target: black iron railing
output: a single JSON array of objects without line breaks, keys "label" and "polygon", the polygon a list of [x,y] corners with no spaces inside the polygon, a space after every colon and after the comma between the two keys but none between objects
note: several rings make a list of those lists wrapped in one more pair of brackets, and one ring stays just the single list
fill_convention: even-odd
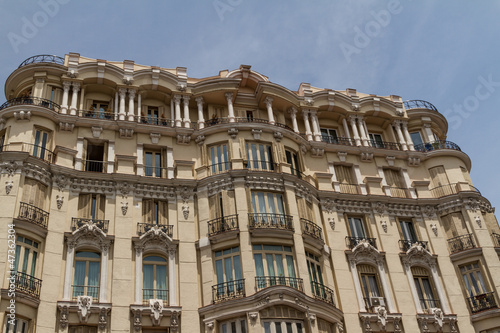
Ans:
[{"label": "black iron railing", "polygon": [[106,161],[88,160],[84,160],[83,159],[82,164],[84,168],[84,171],[95,172],[106,173],[107,171],[107,166],[108,162]]},{"label": "black iron railing", "polygon": [[463,235],[448,239],[448,243],[449,249],[451,254],[458,252],[469,249],[475,248],[476,246],[472,234],[465,234],[467,235]]},{"label": "black iron railing", "polygon": [[104,220],[88,218],[72,218],[71,227],[72,231],[74,231],[80,228],[85,225],[93,225],[97,227],[103,231],[105,233],[109,232],[108,231],[109,224],[109,220]]},{"label": "black iron railing", "polygon": [[5,144],[0,147],[0,151],[20,151],[29,153],[29,155],[43,160],[49,163],[53,163],[55,154],[50,150],[42,146],[29,143],[15,143],[13,144]]},{"label": "black iron railing", "polygon": [[399,143],[394,142],[378,141],[374,140],[370,140],[370,145],[375,148],[385,149],[394,150],[402,150],[402,145]]},{"label": "black iron railing", "polygon": [[294,230],[293,225],[293,217],[289,215],[280,214],[264,213],[249,213],[248,215],[249,221],[249,225],[250,229],[259,229],[263,228],[276,229]]},{"label": "black iron railing", "polygon": [[[253,118],[247,117],[235,117],[233,122],[240,123],[260,123],[273,125],[282,128],[292,131],[293,131],[293,129],[286,125],[281,123],[276,122],[272,124],[266,119]],[[225,124],[230,122],[230,119],[227,117],[223,117],[219,118],[214,118],[205,120],[205,126],[208,127],[220,124]]]},{"label": "black iron railing", "polygon": [[99,296],[99,286],[79,285],[72,285],[73,292],[72,293],[72,300],[75,301],[77,300],[78,296],[88,296],[92,297],[93,301],[94,302],[98,302]]},{"label": "black iron railing", "polygon": [[323,241],[322,232],[322,228],[313,222],[303,218],[300,218],[302,233],[308,235],[321,241]]},{"label": "black iron railing", "polygon": [[145,305],[149,305],[149,300],[154,299],[158,299],[163,301],[163,306],[168,306],[168,290],[166,289],[143,289],[143,304]]},{"label": "black iron railing", "polygon": [[256,279],[256,285],[257,291],[261,290],[268,287],[277,286],[285,286],[293,288],[303,292],[303,279],[299,278],[292,277],[276,276],[258,276],[254,279]]},{"label": "black iron railing", "polygon": [[415,244],[422,246],[424,249],[428,250],[428,243],[427,241],[413,240],[399,240],[399,243],[400,249],[402,252],[406,252]]},{"label": "black iron railing", "polygon": [[322,134],[324,135],[320,136],[322,137],[322,141],[328,143],[342,145],[354,146],[357,144],[356,143],[355,139],[342,137],[336,137]]},{"label": "black iron railing", "polygon": [[212,303],[214,304],[222,302],[233,299],[236,299],[246,297],[245,286],[245,279],[238,279],[240,280],[235,280],[227,282],[217,284],[212,286]]},{"label": "black iron railing", "polygon": [[20,202],[20,208],[18,218],[23,219],[40,226],[43,228],[47,229],[48,220],[49,216],[49,213],[33,205],[24,202]]},{"label": "black iron railing", "polygon": [[496,247],[500,247],[500,234],[494,233],[492,233],[492,236],[495,248]]},{"label": "black iron railing", "polygon": [[315,298],[319,299],[333,305],[335,305],[334,292],[333,290],[320,283],[312,281],[311,280],[311,284],[312,292]]},{"label": "black iron railing", "polygon": [[101,110],[78,110],[78,117],[86,118],[90,118],[106,120],[113,120],[115,119],[115,115],[112,111],[106,110],[107,111]]},{"label": "black iron railing", "polygon": [[137,232],[139,236],[140,236],[145,233],[154,228],[156,228],[160,230],[170,237],[174,236],[173,235],[173,225],[151,224],[153,223],[138,223],[137,226]]},{"label": "black iron railing", "polygon": [[50,109],[59,113],[60,109],[60,105],[50,100],[42,98],[36,97],[18,97],[9,100],[4,103],[0,106],[0,110],[4,109],[8,107],[19,105],[27,105],[38,106]]},{"label": "black iron railing", "polygon": [[18,68],[20,68],[27,65],[35,63],[53,63],[61,65],[64,65],[64,58],[62,57],[57,56],[53,55],[38,55],[28,58],[21,63]]},{"label": "black iron railing", "polygon": [[[439,198],[450,195],[457,194],[459,191],[457,186],[462,186],[457,183],[453,183],[451,184],[447,184],[432,188],[430,191],[433,197],[435,198]],[[473,186],[469,184],[468,185],[469,189],[464,191],[478,192],[476,193],[481,194],[479,190]]]},{"label": "black iron railing", "polygon": [[343,183],[339,183],[340,191],[341,193],[354,194],[359,194],[359,185],[357,184],[351,184]]},{"label": "black iron railing", "polygon": [[278,169],[278,164],[273,162],[262,160],[247,160],[245,164],[245,168],[252,170],[269,171],[277,171]]},{"label": "black iron railing", "polygon": [[226,172],[232,169],[232,162],[228,161],[224,162],[223,162],[211,164],[208,166],[210,175],[220,174],[221,173]]},{"label": "black iron railing", "polygon": [[422,307],[423,310],[434,308],[441,308],[440,300],[436,299],[419,298],[421,299],[419,299],[421,307]]},{"label": "black iron railing", "polygon": [[405,109],[409,110],[410,109],[415,109],[422,108],[435,111],[438,112],[437,108],[432,104],[429,102],[422,100],[408,100],[403,102]]},{"label": "black iron railing", "polygon": [[369,244],[375,248],[377,248],[376,243],[376,238],[358,237],[354,237],[346,236],[345,238],[346,242],[346,246],[350,249],[352,249],[361,242],[364,241],[368,242]]},{"label": "black iron railing", "polygon": [[467,298],[470,309],[472,313],[477,313],[481,311],[492,309],[497,307],[496,301],[494,296],[494,292],[490,292],[478,295],[477,295]]},{"label": "black iron railing", "polygon": [[35,298],[39,299],[42,280],[34,277],[25,273],[17,271],[19,272],[15,272],[15,285],[16,291],[26,294]]},{"label": "black iron railing", "polygon": [[205,127],[208,127],[216,125],[221,124],[229,123],[229,118],[211,118],[213,119],[209,119],[205,120]]},{"label": "black iron railing", "polygon": [[134,116],[134,118],[138,123],[168,127],[175,127],[175,120],[170,119],[162,118],[147,116]]},{"label": "black iron railing", "polygon": [[163,178],[167,178],[167,167],[159,167],[147,166],[143,166],[144,174],[144,176],[151,177]]},{"label": "black iron railing", "polygon": [[426,152],[435,150],[448,149],[456,150],[461,151],[460,147],[456,144],[450,141],[440,140],[431,142],[419,144],[414,146],[415,150],[417,151]]},{"label": "black iron railing", "polygon": [[208,221],[208,230],[209,236],[213,236],[222,233],[235,230],[239,230],[238,214],[221,217]]}]

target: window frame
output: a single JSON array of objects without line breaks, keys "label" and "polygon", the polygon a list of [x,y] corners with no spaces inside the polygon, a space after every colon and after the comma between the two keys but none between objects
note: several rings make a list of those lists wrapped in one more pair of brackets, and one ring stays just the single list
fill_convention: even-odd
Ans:
[{"label": "window frame", "polygon": [[[151,299],[160,299],[164,301],[164,303],[169,302],[169,298],[168,294],[169,290],[169,273],[168,260],[161,255],[152,253],[144,255],[142,262],[142,296],[143,302],[147,301]],[[145,288],[146,281],[145,274],[145,266],[153,266],[152,277],[152,287],[154,288]],[[163,289],[158,288],[159,284],[158,275],[158,267],[164,267],[165,276],[164,280],[165,288]],[[145,290],[152,290],[153,292],[150,298],[145,299]],[[148,258],[159,258],[163,260],[148,260]],[[159,291],[165,292],[164,295],[159,295],[158,292]]]},{"label": "window frame", "polygon": [[[93,301],[99,300],[101,276],[101,271],[102,253],[89,249],[82,249],[75,252],[73,267],[72,286],[72,298],[75,298],[79,296],[90,296],[95,300]],[[84,278],[83,285],[75,285],[77,262],[85,262],[85,273]],[[90,273],[90,262],[98,262],[97,285],[89,285]],[[95,254],[99,256],[99,258],[89,256],[85,257],[80,257],[77,255],[81,253],[90,253]],[[74,286],[79,287],[83,287],[83,294],[79,295]],[[89,287],[96,288],[96,293],[89,292]]]}]

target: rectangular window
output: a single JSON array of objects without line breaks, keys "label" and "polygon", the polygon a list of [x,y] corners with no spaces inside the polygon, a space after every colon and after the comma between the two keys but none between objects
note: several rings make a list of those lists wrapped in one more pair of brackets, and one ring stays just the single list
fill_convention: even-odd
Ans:
[{"label": "rectangular window", "polygon": [[79,199],[78,214],[80,218],[86,219],[99,220],[103,220],[104,218],[106,199],[105,195],[99,194],[80,194]]},{"label": "rectangular window", "polygon": [[155,199],[143,199],[142,205],[143,209],[143,222],[145,223],[159,225],[168,225],[168,203],[169,202]]},{"label": "rectangular window", "polygon": [[243,290],[243,285],[241,263],[239,247],[235,247],[227,249],[214,252],[215,259],[215,267],[217,283],[217,297],[222,297],[223,295],[232,294],[236,291],[238,293]]},{"label": "rectangular window", "polygon": [[162,167],[162,156],[161,152],[157,151],[145,151],[144,156],[144,168],[145,176],[156,177],[162,177],[163,170]]},{"label": "rectangular window", "polygon": [[70,326],[69,329],[69,333],[96,333],[98,332],[97,327],[91,326],[87,326],[81,325],[79,326]]},{"label": "rectangular window", "polygon": [[29,323],[27,320],[16,318],[13,320],[8,318],[7,317],[5,321],[6,323],[6,328],[5,333],[28,333]]},{"label": "rectangular window", "polygon": [[439,300],[437,296],[436,297],[437,293],[429,276],[428,272],[425,268],[414,266],[411,268],[414,279],[415,285],[419,299],[422,309],[428,309],[433,308],[440,307]]},{"label": "rectangular window", "polygon": [[369,137],[371,145],[374,147],[381,148],[385,148],[384,142],[382,138],[382,135],[379,134],[369,133]]},{"label": "rectangular window", "polygon": [[409,242],[411,244],[419,240],[412,221],[400,221],[400,226],[403,237],[404,240]]},{"label": "rectangular window", "polygon": [[39,247],[39,243],[31,239],[17,235],[16,246],[15,261],[13,270],[24,273],[33,277],[35,277],[37,273],[36,269],[38,257]]},{"label": "rectangular window", "polygon": [[100,254],[93,252],[84,252],[77,252],[75,255],[74,278],[73,283],[73,298],[75,299],[79,296],[85,295],[90,296],[95,300],[97,300],[99,296],[100,261]]},{"label": "rectangular window", "polygon": [[322,128],[320,130],[323,142],[334,143],[334,144],[338,143],[338,137],[336,129]]},{"label": "rectangular window", "polygon": [[208,148],[209,157],[210,161],[209,169],[211,174],[217,174],[226,171],[230,169],[229,157],[227,144],[222,144],[220,145],[212,146]]},{"label": "rectangular window", "polygon": [[159,299],[163,300],[164,304],[168,302],[167,277],[167,261],[165,258],[158,256],[148,256],[143,259],[143,301],[147,301],[150,299]]},{"label": "rectangular window", "polygon": [[94,100],[91,105],[90,110],[90,112],[86,113],[87,118],[88,117],[102,119],[110,119],[112,116],[112,111],[110,107],[109,102],[103,101],[98,101]]},{"label": "rectangular window", "polygon": [[224,322],[220,324],[220,333],[246,333],[247,331],[246,319],[239,319],[235,320],[225,321]]},{"label": "rectangular window", "polygon": [[41,209],[44,209],[44,204],[47,191],[47,186],[33,179],[25,178],[23,190],[22,202],[27,203]]},{"label": "rectangular window", "polygon": [[431,179],[432,185],[431,194],[432,192],[433,196],[437,198],[457,193],[456,187],[450,184],[445,170],[443,166],[435,166],[437,167],[430,168],[429,171]]},{"label": "rectangular window", "polygon": [[358,185],[355,180],[353,176],[353,171],[351,166],[339,165],[334,165],[334,170],[336,178],[339,183],[341,193],[358,194]]},{"label": "rectangular window", "polygon": [[274,285],[288,285],[297,289],[297,281],[295,281],[296,274],[295,273],[294,259],[291,247],[288,246],[259,244],[260,245],[253,245],[254,259],[255,266],[257,277],[258,288],[263,288]]},{"label": "rectangular window", "polygon": [[301,177],[301,173],[299,165],[298,157],[296,153],[292,151],[287,150],[285,151],[286,159],[287,163],[290,164],[291,172],[292,175],[295,175],[299,177],[300,178]]},{"label": "rectangular window", "polygon": [[148,124],[160,125],[160,121],[159,119],[160,117],[159,115],[159,111],[158,107],[147,106],[147,113],[146,120]]},{"label": "rectangular window", "polygon": [[353,217],[348,217],[349,229],[351,237],[353,237],[360,240],[368,237],[364,224],[363,220],[361,218]]},{"label": "rectangular window", "polygon": [[487,288],[486,284],[483,278],[483,275],[480,268],[479,262],[475,262],[470,264],[460,266],[459,268],[469,297],[485,294],[485,293],[489,292],[489,288]]},{"label": "rectangular window", "polygon": [[411,138],[413,143],[417,150],[420,150],[417,148],[422,147],[423,147],[423,142],[421,134],[417,131],[418,132],[411,132],[410,135]]},{"label": "rectangular window", "polygon": [[251,169],[260,170],[267,170],[271,171],[275,170],[275,167],[272,153],[272,149],[270,145],[266,145],[254,143],[246,143],[246,153],[248,160],[247,164],[247,168]]},{"label": "rectangular window", "polygon": [[34,142],[32,149],[33,154],[32,155],[41,159],[46,160],[50,159],[51,158],[51,154],[49,146],[50,134],[48,131],[40,129],[36,129],[35,131],[35,135]]},{"label": "rectangular window", "polygon": [[384,169],[384,174],[386,182],[390,189],[391,196],[401,198],[405,198],[407,197],[406,190],[406,185],[405,187],[401,174],[402,173],[398,170],[388,169]]},{"label": "rectangular window", "polygon": [[106,172],[107,168],[107,160],[108,146],[107,142],[90,142],[87,138],[84,142],[83,157],[84,157],[83,166],[85,171],[98,172]]}]

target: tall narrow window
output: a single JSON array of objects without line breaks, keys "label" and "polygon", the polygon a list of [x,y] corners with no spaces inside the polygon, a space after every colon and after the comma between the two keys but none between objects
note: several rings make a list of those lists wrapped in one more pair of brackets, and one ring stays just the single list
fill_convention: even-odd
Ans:
[{"label": "tall narrow window", "polygon": [[169,202],[155,199],[143,199],[143,219],[144,223],[159,225],[168,225],[168,203]]},{"label": "tall narrow window", "polygon": [[148,301],[151,299],[160,299],[164,301],[164,304],[166,304],[168,300],[167,281],[167,261],[163,257],[157,256],[148,256],[143,259],[143,301]]},{"label": "tall narrow window", "polygon": [[6,324],[6,328],[5,333],[28,333],[29,323],[29,322],[23,319],[17,318],[15,319],[9,319],[5,320]]},{"label": "tall narrow window", "polygon": [[432,187],[431,191],[434,197],[441,197],[452,194],[456,193],[456,188],[450,184],[445,170],[443,166],[435,166],[437,167],[430,168],[429,171],[433,188]]},{"label": "tall narrow window", "polygon": [[402,198],[406,198],[407,197],[406,190],[400,171],[391,169],[384,169],[384,173],[386,182],[390,189],[391,196],[396,197]]},{"label": "tall narrow window", "polygon": [[209,147],[209,152],[210,164],[209,166],[211,174],[217,174],[229,170],[230,166],[228,154],[228,148],[226,144],[217,145]]},{"label": "tall narrow window", "polygon": [[241,263],[239,246],[227,249],[221,250],[215,252],[215,265],[217,284],[217,292],[216,299],[219,299],[223,297],[227,297],[239,295],[243,290],[243,285]]},{"label": "tall narrow window", "polygon": [[145,176],[160,177],[162,177],[162,156],[161,152],[157,151],[145,151],[144,156],[144,163],[145,167],[144,170],[145,172]]},{"label": "tall narrow window", "polygon": [[41,209],[44,209],[45,198],[47,191],[47,186],[33,179],[25,178],[23,190],[22,202],[26,203]]},{"label": "tall narrow window", "polygon": [[421,134],[417,131],[418,132],[411,132],[410,135],[411,138],[413,143],[416,150],[420,150],[420,147],[423,147],[423,142]]},{"label": "tall narrow window", "polygon": [[15,257],[14,270],[30,276],[35,277],[37,273],[36,268],[39,255],[39,243],[31,239],[21,236],[17,236]]},{"label": "tall narrow window", "polygon": [[320,130],[323,142],[334,143],[334,144],[338,143],[338,137],[336,129],[322,128]]},{"label": "tall narrow window", "polygon": [[36,129],[35,131],[35,135],[33,147],[33,156],[37,157],[41,159],[49,159],[50,157],[50,152],[48,147],[49,143],[50,136],[49,132],[41,129]]},{"label": "tall narrow window", "polygon": [[361,284],[362,286],[363,296],[365,300],[365,303],[368,309],[371,309],[375,306],[382,305],[383,300],[379,299],[384,296],[381,292],[380,284],[377,269],[373,266],[365,264],[356,266],[358,270],[360,277]]},{"label": "tall narrow window", "polygon": [[91,296],[96,301],[99,295],[100,262],[100,253],[81,251],[83,252],[77,252],[75,256],[75,264],[73,288],[73,298],[75,299],[79,296],[84,296],[82,295]]},{"label": "tall narrow window", "polygon": [[157,107],[154,107],[148,106],[147,111],[147,115],[146,119],[148,124],[160,125],[159,118],[159,111]]},{"label": "tall narrow window", "polygon": [[324,286],[323,282],[322,271],[319,259],[316,255],[306,252],[306,255],[308,271],[311,284],[311,288],[315,296],[321,297],[324,299],[326,298]]},{"label": "tall narrow window", "polygon": [[5,141],[5,131],[1,131],[3,132],[0,132],[0,152],[4,151]]},{"label": "tall narrow window", "polygon": [[105,200],[105,196],[101,194],[81,194],[79,197],[79,217],[86,219],[99,220],[104,219],[105,205],[106,201]]},{"label": "tall narrow window", "polygon": [[404,240],[410,242],[408,243],[412,244],[417,241],[418,241],[418,237],[416,232],[412,221],[400,221],[400,225],[402,234]]},{"label": "tall narrow window", "polygon": [[486,280],[484,279],[480,262],[473,262],[459,267],[467,295],[467,300],[472,313],[473,313],[497,307],[495,298],[490,290]]},{"label": "tall narrow window", "polygon": [[383,143],[382,135],[378,134],[370,133],[369,136],[370,142],[373,147],[381,148],[385,148],[384,141]]},{"label": "tall narrow window", "polygon": [[300,178],[301,177],[301,173],[299,165],[298,157],[296,153],[292,151],[287,150],[285,151],[286,159],[287,163],[290,164],[291,172],[292,175],[295,175],[299,177]]},{"label": "tall narrow window", "polygon": [[91,106],[91,113],[88,114],[89,117],[102,119],[107,118],[108,118],[106,112],[108,111],[109,107],[109,102],[101,101],[96,101],[94,100]]},{"label": "tall narrow window", "polygon": [[437,296],[437,293],[429,276],[427,269],[418,266],[414,266],[411,268],[414,279],[415,285],[421,306],[423,310],[439,307],[441,307]]},{"label": "tall narrow window", "polygon": [[350,233],[352,237],[359,239],[363,239],[368,237],[363,221],[361,218],[353,217],[349,217],[348,220]]},{"label": "tall narrow window", "polygon": [[274,285],[287,285],[295,288],[299,287],[298,282],[295,278],[295,271],[294,258],[292,252],[292,248],[288,246],[274,245],[267,245],[253,245],[254,258],[257,280],[257,287],[259,289]]},{"label": "tall narrow window", "polygon": [[343,193],[358,194],[358,186],[355,181],[353,175],[353,171],[351,166],[339,165],[334,165],[334,169],[336,178],[339,183],[340,188],[340,192]]},{"label": "tall narrow window", "polygon": [[246,318],[241,318],[235,320],[225,321],[220,324],[220,333],[247,333],[247,331]]},{"label": "tall narrow window", "polygon": [[269,170],[271,171],[275,169],[271,145],[266,145],[254,143],[246,143],[246,152],[248,160],[247,168],[251,169],[262,170]]},{"label": "tall narrow window", "polygon": [[107,168],[107,153],[108,147],[107,142],[91,142],[87,140],[84,140],[84,148],[83,155],[85,159],[83,165],[85,171],[100,172],[106,172]]}]

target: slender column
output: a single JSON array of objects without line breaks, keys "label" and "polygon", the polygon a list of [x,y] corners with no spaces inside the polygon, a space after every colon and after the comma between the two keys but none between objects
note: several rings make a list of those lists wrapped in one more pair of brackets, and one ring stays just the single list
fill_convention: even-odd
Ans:
[{"label": "slender column", "polygon": [[423,125],[424,129],[424,139],[425,143],[433,142],[434,141],[434,137],[433,133],[431,129],[431,124],[429,123],[427,123]]},{"label": "slender column", "polygon": [[234,108],[233,105],[233,95],[235,95],[231,92],[232,93],[225,93],[225,96],[227,100],[228,108],[228,116],[229,122],[235,122]]},{"label": "slender column", "polygon": [[406,121],[402,121],[404,122],[401,122],[403,130],[404,136],[406,140],[409,150],[414,151],[414,145],[412,141],[411,136],[408,130],[407,126],[407,122]]},{"label": "slender column", "polygon": [[67,114],[68,108],[69,90],[71,86],[71,82],[67,81],[63,82],[63,95],[61,107],[61,113],[63,114]]},{"label": "slender column", "polygon": [[275,124],[275,123],[272,106],[273,98],[269,97],[266,97],[265,101],[264,101],[266,105],[268,114],[268,120],[270,124]]},{"label": "slender column", "polygon": [[197,104],[198,110],[198,129],[203,129],[205,126],[205,122],[203,112],[203,107],[204,101],[203,97],[196,97],[195,100]]},{"label": "slender column", "polygon": [[299,132],[298,125],[296,117],[297,113],[297,109],[293,107],[289,109],[288,112],[290,114],[292,121],[293,128],[294,132],[298,134]]},{"label": "slender column", "polygon": [[405,271],[408,279],[413,298],[417,313],[422,313],[423,311],[420,302],[413,275],[409,264],[404,264]]},{"label": "slender column", "polygon": [[84,109],[85,91],[85,86],[82,86],[80,90],[80,104],[78,108],[78,109],[82,110]]},{"label": "slender column", "polygon": [[365,301],[364,303],[362,288],[361,290],[361,285],[359,279],[359,277],[355,260],[350,260],[351,271],[354,283],[354,285],[358,302],[358,307],[359,305],[360,312],[366,312]]},{"label": "slender column", "polygon": [[181,95],[174,95],[175,111],[175,126],[177,127],[181,127],[182,124],[181,113],[180,105],[181,101]]},{"label": "slender column", "polygon": [[119,111],[119,120],[125,120],[125,98],[127,90],[126,88],[120,88],[119,91],[120,100]]},{"label": "slender column", "polygon": [[142,95],[140,92],[138,95],[137,112],[137,121],[140,122],[141,120],[142,104]]},{"label": "slender column", "polygon": [[64,283],[63,296],[63,300],[66,301],[70,301],[71,285],[72,272],[74,264],[74,257],[75,249],[73,244],[72,244],[67,243],[67,254],[66,258],[65,275]]},{"label": "slender column", "polygon": [[128,121],[134,121],[134,101],[136,90],[132,89],[128,89],[129,96],[129,100],[128,117]]},{"label": "slender column", "polygon": [[378,269],[381,282],[383,291],[387,302],[388,310],[391,313],[395,313],[396,311],[390,291],[386,277],[384,265],[382,261],[378,261]]},{"label": "slender column", "polygon": [[191,122],[189,114],[189,104],[190,96],[188,96],[184,95],[183,98],[184,116],[183,120],[185,129],[186,128],[190,128],[191,126]]},{"label": "slender column", "polygon": [[142,292],[141,294],[143,282],[142,280],[143,276],[142,267],[142,249],[136,246],[135,251],[136,256],[135,261],[135,304],[142,304]]},{"label": "slender column", "polygon": [[441,305],[442,309],[445,314],[451,314],[451,311],[445,293],[444,295],[444,290],[443,285],[442,285],[437,272],[437,268],[435,264],[431,265],[431,271],[432,277],[434,281]]},{"label": "slender column", "polygon": [[101,258],[100,276],[99,301],[101,303],[107,303],[107,291],[108,267],[109,247],[108,243],[102,247]]},{"label": "slender column", "polygon": [[76,109],[78,96],[78,92],[80,88],[80,83],[74,83],[72,84],[73,88],[72,99],[71,101],[70,112],[71,115],[76,115]]},{"label": "slender column", "polygon": [[361,136],[362,143],[364,146],[368,146],[368,135],[366,131],[365,133],[365,128],[363,124],[363,119],[359,117],[358,119],[357,117],[357,122],[359,127],[359,131]]},{"label": "slender column", "polygon": [[118,112],[119,100],[119,96],[118,92],[115,92],[115,96],[114,111],[114,120],[117,120],[118,118]]},{"label": "slender column", "polygon": [[306,136],[308,141],[312,141],[312,134],[308,117],[309,113],[309,111],[307,110],[302,110],[306,132]]},{"label": "slender column", "polygon": [[348,125],[345,117],[343,120],[343,123],[345,135],[347,138],[351,138],[351,137]]},{"label": "slender column", "polygon": [[366,123],[367,122],[363,119],[360,120],[360,121],[362,125],[366,135],[367,141],[367,146],[370,146],[371,144],[369,134]]},{"label": "slender column", "polygon": [[169,305],[172,306],[176,306],[177,304],[177,294],[176,290],[177,286],[176,282],[175,265],[175,261],[176,253],[175,249],[171,249],[173,250],[169,250],[168,267],[169,271],[168,276],[169,274]]},{"label": "slender column", "polygon": [[355,116],[351,116],[350,115],[349,120],[353,133],[353,137],[355,141],[357,146],[360,146],[361,144],[361,143],[358,131],[356,124],[356,118]]},{"label": "slender column", "polygon": [[400,121],[395,121],[393,124],[397,134],[399,142],[402,146],[403,151],[404,150],[408,150],[408,148],[405,141],[402,133]]},{"label": "slender column", "polygon": [[317,116],[317,111],[315,110],[310,110],[311,120],[312,120],[313,132],[314,140],[317,141],[321,141],[321,135],[319,127],[319,124]]}]

